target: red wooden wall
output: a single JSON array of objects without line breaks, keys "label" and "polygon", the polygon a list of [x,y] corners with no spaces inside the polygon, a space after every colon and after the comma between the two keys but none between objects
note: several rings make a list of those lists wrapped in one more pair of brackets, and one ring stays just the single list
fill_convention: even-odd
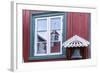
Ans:
[{"label": "red wooden wall", "polygon": [[29,54],[30,44],[30,11],[28,10],[23,10],[23,54],[24,62],[27,62],[29,58]]},{"label": "red wooden wall", "polygon": [[[79,35],[79,36],[84,38],[88,40],[90,39],[90,14],[88,13],[84,13],[72,12],[68,12],[67,15],[67,21],[66,19],[67,23],[67,31],[66,29],[67,35],[66,34],[67,38],[65,39],[67,39],[73,36],[73,35],[77,35],[75,34]],[[28,10],[23,10],[23,54],[24,62],[29,62],[29,56],[30,42],[30,11]],[[88,48],[84,48],[86,49],[82,51],[83,52],[84,51],[85,55],[84,53],[84,58],[89,58],[90,54],[89,50],[90,52],[89,48],[90,50],[89,46]]]},{"label": "red wooden wall", "polygon": [[73,12],[69,12],[67,16],[67,39],[71,37],[76,34],[80,36],[81,37],[85,38],[85,39],[89,40],[90,36],[90,28],[89,30],[90,26],[89,28],[90,20],[90,14],[88,13],[83,13]]}]

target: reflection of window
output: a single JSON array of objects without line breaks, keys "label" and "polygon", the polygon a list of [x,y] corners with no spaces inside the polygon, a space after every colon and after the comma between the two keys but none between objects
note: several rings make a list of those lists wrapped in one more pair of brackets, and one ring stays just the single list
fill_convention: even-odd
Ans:
[{"label": "reflection of window", "polygon": [[52,16],[50,17],[45,17],[35,18],[35,29],[36,27],[35,32],[35,48],[34,55],[36,56],[51,55],[62,54],[62,25],[63,23],[62,22],[63,16]]}]

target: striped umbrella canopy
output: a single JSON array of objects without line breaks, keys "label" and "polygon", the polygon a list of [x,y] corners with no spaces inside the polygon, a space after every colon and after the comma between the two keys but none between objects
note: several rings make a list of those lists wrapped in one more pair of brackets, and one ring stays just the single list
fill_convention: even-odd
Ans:
[{"label": "striped umbrella canopy", "polygon": [[86,47],[90,44],[89,41],[88,41],[83,38],[76,35],[72,37],[63,43],[63,45],[65,48],[68,47]]}]

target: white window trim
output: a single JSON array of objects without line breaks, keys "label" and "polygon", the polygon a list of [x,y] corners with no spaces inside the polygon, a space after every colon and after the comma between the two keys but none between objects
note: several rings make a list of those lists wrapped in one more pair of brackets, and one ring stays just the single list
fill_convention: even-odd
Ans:
[{"label": "white window trim", "polygon": [[[35,38],[34,43],[35,41],[34,46],[34,56],[41,56],[54,55],[58,55],[62,54],[62,39],[63,25],[63,16],[61,15],[59,16],[52,16],[48,17],[50,16],[46,17],[43,17],[35,18],[35,36],[34,34]],[[60,46],[60,52],[56,53],[50,53],[51,49],[50,48],[51,43],[50,42],[50,28],[51,28],[49,24],[50,24],[50,19],[53,18],[57,18],[55,17],[60,17],[61,19],[61,33]],[[37,20],[40,19],[47,19],[47,33],[48,35],[47,36],[49,40],[47,40],[47,45],[46,43],[47,49],[47,53],[43,54],[37,54],[37,42],[36,44],[37,40]]]}]

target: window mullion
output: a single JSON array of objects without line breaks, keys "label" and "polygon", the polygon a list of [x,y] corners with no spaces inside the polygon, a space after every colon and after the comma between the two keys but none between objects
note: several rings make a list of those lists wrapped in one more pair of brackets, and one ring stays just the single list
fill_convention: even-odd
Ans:
[{"label": "window mullion", "polygon": [[[60,38],[61,42],[60,43],[61,47],[59,48],[62,48],[62,41],[63,37],[62,39],[63,34],[62,36],[63,30],[63,17],[61,15],[61,40]],[[60,49],[60,53],[62,53],[62,49]]]},{"label": "window mullion", "polygon": [[34,46],[35,50],[34,49],[35,54],[33,55],[37,55],[37,45],[36,47],[37,41],[37,19],[35,19],[35,25],[36,23],[35,27],[36,25],[35,30],[35,38],[34,42],[36,42],[35,44],[35,48]]},{"label": "window mullion", "polygon": [[47,50],[49,56],[50,54],[50,19],[51,18],[47,17],[47,29],[48,27],[47,31],[48,29],[47,34],[48,34],[47,37],[48,37],[47,42],[48,45]]}]

